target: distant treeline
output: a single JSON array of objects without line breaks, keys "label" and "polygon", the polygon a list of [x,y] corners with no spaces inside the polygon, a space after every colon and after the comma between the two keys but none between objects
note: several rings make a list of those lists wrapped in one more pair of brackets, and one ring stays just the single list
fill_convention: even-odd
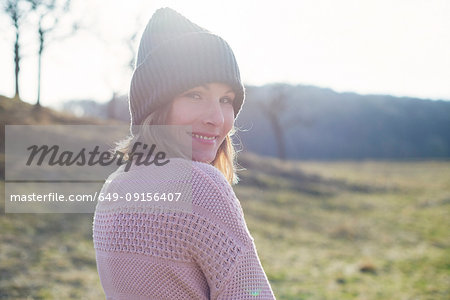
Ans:
[{"label": "distant treeline", "polygon": [[[248,86],[245,105],[238,118],[237,125],[240,129],[236,141],[240,140],[242,144],[241,148],[264,155],[301,159],[393,159],[450,158],[450,102],[381,95],[360,95],[353,93],[337,93],[329,89],[300,85],[272,84],[260,87]],[[83,109],[85,113],[93,113],[98,116],[129,120],[127,98],[122,96],[109,103],[101,104],[94,109],[91,102]],[[72,102],[66,107],[72,109],[83,102]]]},{"label": "distant treeline", "polygon": [[[244,148],[264,155],[277,156],[277,148],[275,144],[274,131],[267,115],[261,108],[261,103],[272,103],[271,109],[280,115],[280,124],[289,124],[283,127],[286,146],[286,154],[288,158],[316,159],[354,159],[377,158],[389,159],[416,158],[450,158],[450,102],[403,98],[381,95],[360,95],[352,93],[337,93],[331,90],[307,86],[267,85],[259,88],[248,87],[245,107],[238,119],[238,126],[247,131],[239,132]],[[273,100],[280,92],[286,100],[279,109]]]}]

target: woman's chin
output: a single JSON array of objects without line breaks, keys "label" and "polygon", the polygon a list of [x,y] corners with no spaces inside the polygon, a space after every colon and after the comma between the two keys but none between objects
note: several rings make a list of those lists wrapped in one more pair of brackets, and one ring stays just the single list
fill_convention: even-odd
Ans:
[{"label": "woman's chin", "polygon": [[192,160],[196,161],[210,164],[215,158],[215,155],[207,153],[193,153],[192,158]]}]

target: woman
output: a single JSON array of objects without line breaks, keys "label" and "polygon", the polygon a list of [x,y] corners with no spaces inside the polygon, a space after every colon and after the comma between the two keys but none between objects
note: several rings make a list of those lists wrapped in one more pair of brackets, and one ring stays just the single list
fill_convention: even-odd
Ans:
[{"label": "woman", "polygon": [[[135,165],[126,172],[123,165],[108,178],[101,192],[107,198],[114,194],[119,201],[99,201],[95,213],[93,231],[98,271],[107,299],[275,299],[272,290],[259,260],[253,239],[248,231],[240,204],[230,185],[236,182],[234,163],[234,151],[230,136],[233,132],[233,125],[244,101],[244,90],[235,58],[229,45],[220,37],[193,23],[172,9],[164,8],[156,11],[150,20],[142,36],[130,90],[131,136],[120,148],[131,160],[137,157],[135,143],[163,145],[168,155],[164,165]],[[161,132],[161,126],[178,128],[174,131]],[[170,195],[178,199],[168,200]],[[186,148],[186,140],[190,146]]]}]

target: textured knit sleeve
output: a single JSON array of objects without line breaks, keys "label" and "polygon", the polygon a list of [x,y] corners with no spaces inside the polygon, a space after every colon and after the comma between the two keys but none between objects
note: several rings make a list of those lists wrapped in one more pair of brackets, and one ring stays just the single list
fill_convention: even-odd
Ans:
[{"label": "textured knit sleeve", "polygon": [[203,272],[209,284],[211,299],[275,299],[270,284],[259,260],[253,239],[249,233],[241,206],[232,189],[221,172],[211,165],[198,163],[193,166],[193,214],[197,216],[198,220],[195,225],[197,233],[193,235],[190,245],[191,254]]}]

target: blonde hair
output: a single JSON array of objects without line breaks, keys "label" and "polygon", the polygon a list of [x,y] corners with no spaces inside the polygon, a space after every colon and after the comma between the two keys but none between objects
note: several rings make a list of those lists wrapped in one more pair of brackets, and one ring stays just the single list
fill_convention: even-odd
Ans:
[{"label": "blonde hair", "polygon": [[[236,173],[237,170],[236,165],[236,151],[231,137],[235,134],[236,130],[233,124],[233,127],[227,135],[222,143],[219,147],[215,159],[210,163],[215,167],[222,172],[228,182],[232,185],[237,183],[239,179]],[[124,154],[124,159],[128,160],[131,155],[133,145],[137,142],[151,141],[159,145],[166,143],[167,138],[160,135],[157,130],[152,129],[152,126],[140,126],[137,134],[128,136],[124,139],[116,143],[117,145],[114,150],[116,152],[118,151]],[[154,111],[146,117],[142,123],[142,125],[165,125],[170,109],[170,102],[162,107]],[[187,158],[185,154],[180,151],[175,151],[169,154],[174,156]],[[173,147],[165,147],[165,149],[173,149]]]}]

